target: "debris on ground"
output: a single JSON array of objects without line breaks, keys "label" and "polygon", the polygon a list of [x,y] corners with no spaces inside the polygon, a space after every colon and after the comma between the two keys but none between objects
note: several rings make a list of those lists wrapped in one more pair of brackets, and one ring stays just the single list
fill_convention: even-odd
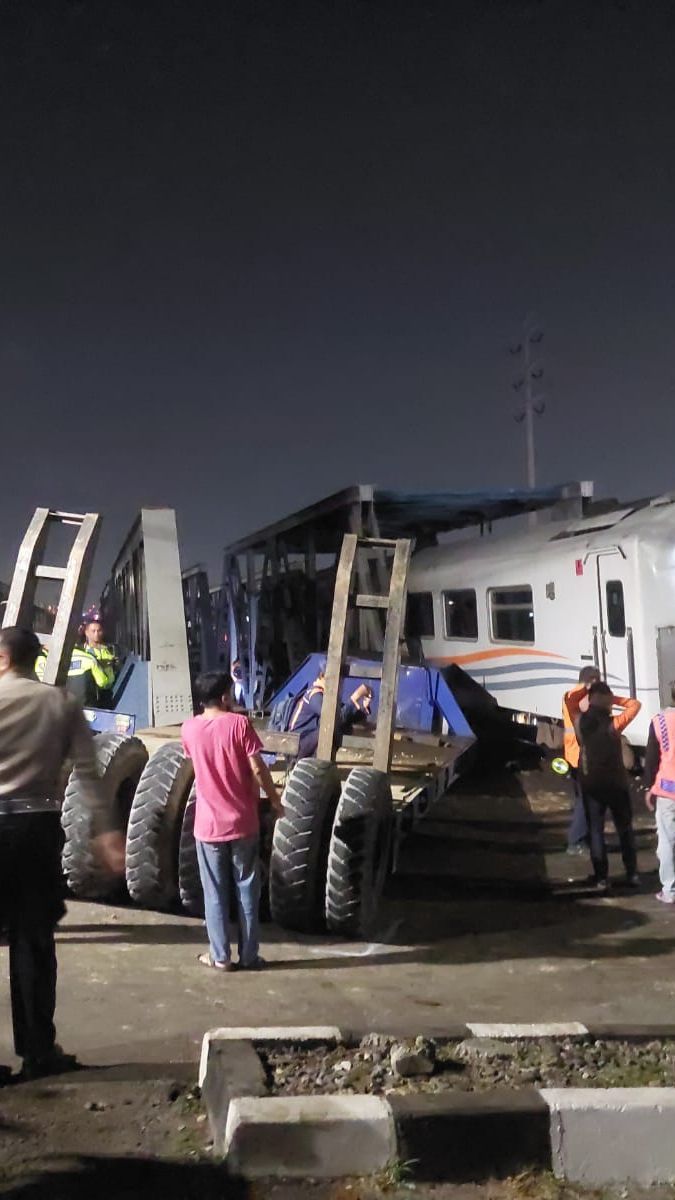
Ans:
[{"label": "debris on ground", "polygon": [[[177,1082],[136,1078],[133,1066],[116,1072],[94,1069],[0,1089],[0,1194],[19,1180],[44,1170],[56,1180],[66,1167],[66,1160],[92,1162],[86,1171],[99,1175],[93,1160],[125,1162],[137,1157],[147,1160],[200,1163],[207,1160],[207,1134],[198,1089]],[[90,1194],[107,1195],[97,1180]],[[53,1197],[70,1197],[64,1186],[63,1194],[53,1190]]]},{"label": "debris on ground", "polygon": [[394,1075],[403,1078],[422,1076],[433,1074],[436,1062],[436,1051],[433,1041],[418,1036],[412,1046],[405,1043],[397,1043],[391,1048],[390,1059],[391,1069]]},{"label": "debris on ground", "polygon": [[450,1089],[469,1091],[507,1086],[592,1087],[675,1086],[675,1040],[663,1039],[645,1043],[585,1037],[559,1039],[519,1040],[470,1038],[463,1041],[436,1039],[403,1040],[380,1035],[369,1035],[353,1047],[321,1045],[310,1048],[285,1044],[259,1050],[272,1095],[292,1095],[344,1093],[386,1095],[393,1092],[440,1092]]}]

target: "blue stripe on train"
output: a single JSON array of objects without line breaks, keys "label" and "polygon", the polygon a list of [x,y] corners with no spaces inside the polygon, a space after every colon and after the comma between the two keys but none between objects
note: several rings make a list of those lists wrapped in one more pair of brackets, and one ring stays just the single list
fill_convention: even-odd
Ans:
[{"label": "blue stripe on train", "polygon": [[[570,679],[564,676],[548,676],[543,678],[503,680],[496,682],[485,678],[485,685],[488,691],[501,691],[527,689],[536,687],[557,685],[563,687],[569,687]],[[471,677],[479,683],[483,678],[481,672],[471,673]],[[621,680],[617,680],[619,686],[625,687]]]},{"label": "blue stripe on train", "polygon": [[487,678],[507,674],[516,670],[540,671],[549,671],[569,672],[574,681],[578,679],[579,668],[573,665],[562,664],[555,662],[528,662],[523,663],[502,665],[502,666],[481,668],[479,673]]}]

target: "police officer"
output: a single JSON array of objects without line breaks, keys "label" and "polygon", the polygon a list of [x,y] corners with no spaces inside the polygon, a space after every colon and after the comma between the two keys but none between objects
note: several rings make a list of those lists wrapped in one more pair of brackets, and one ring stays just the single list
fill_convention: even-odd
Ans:
[{"label": "police officer", "polygon": [[[100,671],[92,676],[99,691],[110,693],[114,683],[117,669],[117,664],[115,652],[104,640],[104,627],[98,615],[92,615],[86,621],[84,628],[84,650],[95,659]],[[101,682],[104,678],[105,682]]]},{"label": "police officer", "polygon": [[[68,690],[79,702],[83,707],[109,707],[115,678],[116,660],[113,650],[103,642],[103,626],[98,616],[87,619],[83,632],[83,645],[75,647],[71,657],[66,686]],[[38,679],[42,680],[48,653],[41,651],[35,666],[35,672]]]},{"label": "police officer", "polygon": [[[104,707],[111,686],[109,669],[99,663],[94,655],[82,647],[75,647],[71,657],[66,686],[71,695],[84,707]],[[34,668],[37,679],[42,680],[47,659],[47,652],[42,647]]]},{"label": "police officer", "polygon": [[0,927],[8,932],[11,1000],[15,1050],[23,1062],[22,1077],[29,1079],[57,1073],[77,1066],[74,1056],[64,1054],[55,1041],[54,1015],[56,992],[55,928],[65,911],[62,896],[60,807],[64,762],[75,766],[90,811],[92,846],[104,866],[113,873],[122,873],[124,861],[123,837],[107,825],[107,808],[97,769],[91,733],[79,705],[65,690],[40,684],[33,672],[41,644],[34,633],[17,627],[0,629]]}]

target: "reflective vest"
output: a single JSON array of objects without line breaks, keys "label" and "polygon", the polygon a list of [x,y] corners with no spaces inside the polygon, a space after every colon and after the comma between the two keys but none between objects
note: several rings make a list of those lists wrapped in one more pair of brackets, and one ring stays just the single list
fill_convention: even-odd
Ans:
[{"label": "reflective vest", "polygon": [[675,708],[669,708],[656,714],[653,720],[653,725],[660,748],[660,758],[659,767],[655,782],[651,790],[656,795],[675,801]]},{"label": "reflective vest", "polygon": [[90,645],[84,647],[83,651],[94,657],[101,672],[94,675],[95,682],[100,689],[104,689],[112,687],[115,681],[115,664],[116,660],[114,651],[108,646],[104,644]]},{"label": "reflective vest", "polygon": [[580,715],[582,702],[587,699],[588,694],[585,684],[580,684],[566,693],[563,698],[562,707],[564,750],[564,758],[573,769],[579,767],[580,749],[576,731],[576,724]]},{"label": "reflective vest", "polygon": [[[90,653],[88,649],[76,648],[73,652],[67,678],[66,689],[84,706],[96,706],[99,690],[104,690],[110,687],[114,677],[108,667],[100,664],[94,654]],[[38,679],[42,680],[48,655],[43,651],[36,660],[35,673]]]}]

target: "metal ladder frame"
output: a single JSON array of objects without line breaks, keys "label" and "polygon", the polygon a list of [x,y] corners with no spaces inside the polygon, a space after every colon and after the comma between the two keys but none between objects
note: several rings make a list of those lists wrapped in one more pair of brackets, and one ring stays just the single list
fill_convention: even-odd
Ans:
[{"label": "metal ladder frame", "polygon": [[[360,538],[355,534],[346,534],[343,540],[336,580],[327,659],[326,677],[317,751],[317,758],[332,761],[337,747],[337,717],[342,681],[346,673],[346,655],[350,614],[356,610],[385,610],[386,620],[381,665],[374,663],[369,671],[370,678],[380,679],[380,693],[374,739],[361,739],[364,745],[373,746],[373,768],[387,774],[391,766],[392,746],[396,707],[397,682],[404,622],[408,572],[412,547],[411,539]],[[362,575],[357,559],[359,549],[365,553],[394,551],[388,594],[371,594],[355,592],[355,575],[360,582]],[[350,745],[355,745],[355,738],[350,737]]]},{"label": "metal ladder frame", "polygon": [[[43,677],[44,683],[63,687],[67,679],[101,524],[101,516],[95,513],[77,514],[37,507],[20,547],[2,623],[3,628],[16,626],[32,629],[37,583],[42,579],[62,583],[52,634],[40,634],[40,639],[49,650]],[[56,525],[77,526],[77,532],[66,565],[60,568],[41,563],[50,531]]]}]

